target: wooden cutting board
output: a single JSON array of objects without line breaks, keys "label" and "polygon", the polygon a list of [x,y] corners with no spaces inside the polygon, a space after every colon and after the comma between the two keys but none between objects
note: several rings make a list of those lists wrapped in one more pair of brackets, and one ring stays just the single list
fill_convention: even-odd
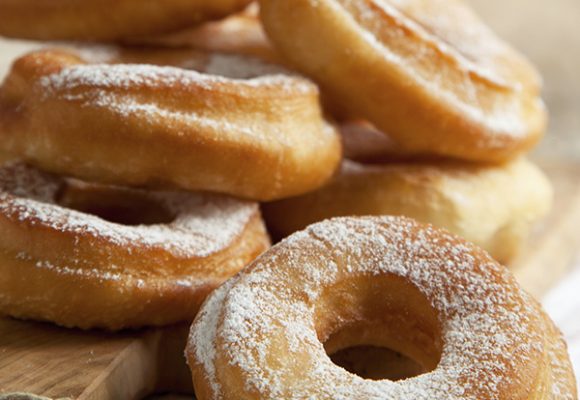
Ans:
[{"label": "wooden cutting board", "polygon": [[[0,319],[0,400],[12,399],[2,395],[13,392],[25,392],[57,399],[66,398],[85,400],[98,400],[137,399],[149,394],[163,392],[192,393],[189,374],[183,355],[188,326],[178,326],[169,328],[117,334],[69,330],[46,324]],[[544,168],[550,176],[556,189],[556,203],[553,211],[535,233],[527,247],[512,267],[522,285],[539,298],[565,275],[580,245],[580,236],[577,232],[580,225],[580,165],[569,165],[545,164]]]}]

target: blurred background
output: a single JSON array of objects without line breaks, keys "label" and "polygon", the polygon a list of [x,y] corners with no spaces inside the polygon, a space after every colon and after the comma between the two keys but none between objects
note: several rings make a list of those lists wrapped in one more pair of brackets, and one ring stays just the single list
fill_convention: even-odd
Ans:
[{"label": "blurred background", "polygon": [[544,78],[544,96],[551,114],[549,133],[535,154],[541,159],[551,161],[571,159],[580,162],[580,0],[468,0],[486,22],[500,35],[529,57],[539,68]]}]

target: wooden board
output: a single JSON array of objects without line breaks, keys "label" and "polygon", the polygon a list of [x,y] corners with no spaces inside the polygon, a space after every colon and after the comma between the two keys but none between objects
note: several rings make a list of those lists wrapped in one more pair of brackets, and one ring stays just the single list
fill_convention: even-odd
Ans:
[{"label": "wooden board", "polygon": [[193,393],[190,377],[183,354],[188,326],[178,326],[169,328],[117,334],[97,332],[85,332],[60,328],[47,324],[0,319],[0,400],[11,399],[9,393],[22,392],[58,399],[65,398],[82,400],[125,399],[138,399],[152,393],[166,392],[181,393]]},{"label": "wooden board", "polygon": [[[26,392],[53,398],[67,398],[83,400],[136,399],[152,393],[163,392],[192,393],[189,373],[183,356],[187,327],[181,326],[163,329],[117,334],[108,334],[63,329],[47,324],[0,319],[0,399],[5,400],[1,395],[13,392]],[[580,225],[580,165],[545,165],[544,169],[549,173],[556,190],[556,203],[553,211],[534,235],[527,247],[513,266],[513,270],[522,284],[537,297],[542,295],[565,275],[580,245],[580,237],[577,233]]]}]

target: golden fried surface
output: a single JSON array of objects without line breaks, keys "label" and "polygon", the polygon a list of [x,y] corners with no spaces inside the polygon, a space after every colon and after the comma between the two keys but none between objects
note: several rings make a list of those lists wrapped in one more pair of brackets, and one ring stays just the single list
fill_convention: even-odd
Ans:
[{"label": "golden fried surface", "polygon": [[[339,162],[341,154],[340,138],[335,128],[324,120],[320,106],[318,88],[309,81],[256,59],[230,55],[200,53],[194,50],[120,50],[113,47],[98,50],[45,50],[24,56],[15,62],[11,72],[0,89],[0,148],[48,171],[99,182],[156,187],[160,185],[192,190],[205,190],[260,200],[271,200],[304,193],[319,187],[330,178]],[[121,64],[117,62],[135,62],[143,65]],[[178,68],[150,64],[174,65]],[[186,68],[199,69],[201,73]]]},{"label": "golden fried surface", "polygon": [[368,119],[380,130],[389,134],[400,147],[411,153],[440,155],[478,161],[493,162],[511,159],[534,146],[545,131],[546,113],[539,95],[540,80],[534,68],[521,56],[494,35],[461,0],[260,0],[261,14],[266,31],[280,53],[301,71],[319,83],[332,102],[340,105],[350,116]]},{"label": "golden fried surface", "polygon": [[552,188],[546,177],[536,166],[525,160],[519,160],[500,166],[479,165],[457,162],[426,162],[365,165],[346,160],[343,164],[341,171],[330,183],[320,190],[300,196],[266,204],[263,208],[267,224],[277,237],[284,237],[313,223],[336,216],[367,215],[398,215],[412,218],[444,228],[480,246],[501,262],[508,262],[515,255],[528,236],[534,223],[547,214],[552,202]]},{"label": "golden fried surface", "polygon": [[8,37],[44,40],[88,40],[113,41],[142,35],[166,33],[174,31],[214,19],[219,19],[244,8],[252,0],[116,0],[107,2],[86,0],[0,0],[0,35]]},{"label": "golden fried surface", "polygon": [[51,176],[20,164],[9,164],[0,170],[0,313],[19,318],[50,321],[68,327],[117,329],[163,325],[192,320],[207,294],[220,285],[269,247],[269,239],[264,227],[257,204],[211,194],[147,192],[81,183]]}]

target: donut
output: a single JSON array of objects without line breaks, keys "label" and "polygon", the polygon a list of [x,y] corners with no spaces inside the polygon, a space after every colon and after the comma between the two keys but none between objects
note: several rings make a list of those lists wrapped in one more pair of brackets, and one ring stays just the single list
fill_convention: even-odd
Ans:
[{"label": "donut", "polygon": [[271,200],[301,194],[320,187],[330,178],[340,163],[341,145],[336,128],[324,119],[319,102],[319,91],[313,83],[296,75],[289,75],[281,68],[256,59],[233,55],[200,53],[194,50],[124,50],[106,47],[98,50],[43,50],[26,55],[17,60],[0,90],[0,149],[13,154],[30,164],[54,173],[104,183],[145,187],[162,187],[217,192],[254,200]]},{"label": "donut", "polygon": [[266,61],[281,64],[283,64],[264,31],[258,15],[258,8],[254,2],[245,11],[229,16],[222,20],[208,22],[202,25],[166,35],[137,38],[132,40],[129,44],[150,45],[177,48],[193,48],[207,51],[239,54],[256,57]]},{"label": "donut", "polygon": [[145,2],[138,0],[122,0],[112,1],[105,4],[99,1],[71,0],[0,0],[0,35],[15,38],[42,40],[84,40],[113,41],[143,35],[171,32],[207,21],[221,18],[243,9],[252,0],[149,0]]},{"label": "donut", "polygon": [[98,328],[113,330],[146,326],[158,326],[192,320],[207,294],[241,269],[269,247],[269,239],[264,227],[257,204],[219,195],[181,192],[152,192],[85,183],[44,173],[21,163],[10,163],[0,169],[0,314],[25,319],[48,321],[67,327]]},{"label": "donut", "polygon": [[498,162],[512,159],[534,146],[545,131],[547,114],[539,94],[541,85],[539,75],[530,63],[493,34],[461,0],[285,0],[260,0],[261,17],[266,31],[278,51],[296,68],[319,83],[323,91],[351,116],[367,119],[381,131],[389,134],[402,149],[415,154],[431,154],[483,162]]},{"label": "donut", "polygon": [[358,215],[398,215],[408,217],[446,229],[480,246],[501,262],[509,262],[514,258],[529,234],[533,225],[549,212],[552,202],[552,188],[547,178],[536,166],[523,158],[504,165],[479,165],[450,161],[381,164],[367,165],[345,160],[339,174],[327,185],[317,191],[300,196],[265,204],[263,210],[267,224],[274,236],[280,238],[302,229],[311,224],[332,217]]},{"label": "donut", "polygon": [[[560,334],[533,299],[521,289],[509,271],[472,244],[442,230],[404,218],[386,217],[338,218],[313,225],[274,246],[236,276],[209,296],[192,325],[186,353],[191,370],[197,398],[201,400],[216,399],[359,399],[363,400],[396,399],[428,400],[495,399],[577,399],[570,361]],[[334,364],[329,356],[338,350],[361,345],[390,348],[414,360],[423,367],[420,375],[399,381],[365,379]]]}]

